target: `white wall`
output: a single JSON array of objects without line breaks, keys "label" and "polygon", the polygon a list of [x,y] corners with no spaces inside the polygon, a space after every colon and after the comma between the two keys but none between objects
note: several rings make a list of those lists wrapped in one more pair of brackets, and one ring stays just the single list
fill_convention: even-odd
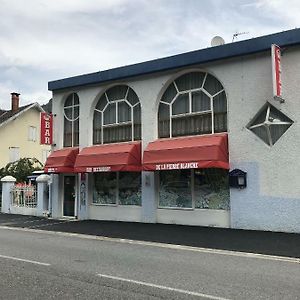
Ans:
[{"label": "white wall", "polygon": [[[254,229],[300,232],[300,177],[298,173],[300,166],[298,151],[300,147],[300,127],[299,123],[300,109],[298,87],[300,80],[300,48],[289,48],[283,53],[282,64],[283,96],[287,102],[280,104],[272,99],[271,60],[269,52],[200,66],[177,71],[121,81],[113,84],[127,84],[135,91],[140,99],[142,111],[142,122],[143,150],[150,141],[157,139],[157,118],[158,102],[169,82],[183,73],[196,70],[209,72],[220,80],[226,91],[228,102],[228,118],[229,152],[231,169],[240,168],[248,173],[248,187],[240,191],[231,188],[231,222],[227,212],[219,212],[209,211],[202,219],[198,212],[171,210],[156,211],[157,185],[154,173],[144,171],[142,192],[143,202],[141,213],[132,208],[132,212],[127,212],[130,220],[149,222],[157,222],[198,225],[213,225],[227,227]],[[90,146],[92,142],[92,130],[93,110],[102,92],[112,85],[106,84],[92,87],[85,87],[65,92],[55,92],[53,96],[53,111],[58,115],[55,119],[56,127],[54,138],[58,148],[62,148],[62,130],[63,126],[62,103],[69,92],[77,92],[80,99],[80,147]],[[273,147],[269,147],[245,127],[267,100],[284,113],[295,122]],[[113,219],[122,214],[121,209],[114,207],[108,208],[89,206],[89,217],[94,219],[107,217]],[[145,175],[149,176],[150,185],[146,186]]]}]

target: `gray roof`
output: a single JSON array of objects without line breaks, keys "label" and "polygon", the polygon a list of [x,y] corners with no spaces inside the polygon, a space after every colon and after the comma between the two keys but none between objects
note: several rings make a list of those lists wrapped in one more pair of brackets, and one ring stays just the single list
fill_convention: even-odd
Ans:
[{"label": "gray roof", "polygon": [[19,107],[19,109],[15,111],[9,110],[0,110],[0,124],[4,123],[4,122],[21,112],[27,108],[31,105],[33,104],[29,104],[24,106]]},{"label": "gray roof", "polygon": [[24,106],[20,106],[18,110],[14,111],[10,110],[0,110],[0,126],[3,126],[5,122],[6,123],[15,118],[19,115],[32,108],[34,108],[40,111],[40,112],[44,112],[44,110],[39,104],[35,102]]}]

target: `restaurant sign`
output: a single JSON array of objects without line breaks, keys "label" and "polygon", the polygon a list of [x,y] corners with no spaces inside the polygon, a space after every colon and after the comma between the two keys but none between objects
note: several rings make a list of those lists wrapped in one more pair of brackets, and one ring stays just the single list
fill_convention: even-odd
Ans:
[{"label": "restaurant sign", "polygon": [[272,68],[272,72],[273,92],[273,97],[283,102],[282,96],[282,92],[281,69],[281,51],[280,47],[274,44],[272,44],[271,48]]},{"label": "restaurant sign", "polygon": [[49,114],[45,112],[43,112],[42,114],[41,112],[40,123],[40,129],[41,135],[40,140],[40,144],[50,145],[52,144],[53,132],[52,126],[53,122],[53,119],[52,114]]},{"label": "restaurant sign", "polygon": [[156,170],[167,170],[184,169],[197,169],[198,167],[198,162],[185,162],[183,163],[172,163],[162,164],[158,164],[155,166]]},{"label": "restaurant sign", "polygon": [[90,173],[91,172],[109,172],[111,171],[111,167],[109,166],[106,166],[102,167],[88,167],[86,168],[86,172]]}]

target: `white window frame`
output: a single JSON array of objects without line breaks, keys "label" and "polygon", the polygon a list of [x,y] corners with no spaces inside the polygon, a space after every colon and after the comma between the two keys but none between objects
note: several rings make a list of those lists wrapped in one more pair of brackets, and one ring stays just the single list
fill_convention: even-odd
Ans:
[{"label": "white window frame", "polygon": [[[212,132],[209,134],[213,134],[215,133],[214,122],[214,116],[213,99],[217,96],[225,91],[224,87],[219,91],[213,95],[212,95],[207,91],[206,91],[204,87],[207,77],[208,73],[205,73],[201,87],[183,91],[179,91],[178,86],[177,88],[176,80],[180,79],[181,76],[172,81],[168,86],[167,89],[172,85],[174,85],[175,89],[176,89],[177,93],[174,97],[171,102],[167,102],[163,101],[163,98],[161,98],[160,103],[164,104],[168,106],[169,106],[169,138],[173,138],[172,129],[172,123],[173,119],[186,117],[198,115],[211,115],[211,124]],[[210,109],[208,110],[196,112],[192,112],[192,93],[194,93],[195,92],[202,92],[207,96],[210,98]],[[178,114],[174,115],[173,112],[173,105],[179,95],[183,95],[184,94],[188,94],[189,98],[189,112],[187,113]],[[198,73],[194,71],[187,73],[182,75],[182,76],[186,75],[190,73]],[[226,110],[226,114],[228,112],[227,108]],[[180,137],[178,136],[176,135],[176,137]],[[197,72],[200,73],[202,72]]]},{"label": "white window frame", "polygon": [[11,163],[19,160],[20,158],[20,147],[16,147],[12,146],[13,147],[9,147],[9,160]]},{"label": "white window frame", "polygon": [[31,141],[36,142],[37,138],[37,127],[33,126],[29,126],[28,129],[28,141]]},{"label": "white window frame", "polygon": [[[72,126],[71,135],[71,146],[69,147],[74,147],[74,128],[75,120],[76,122],[79,118],[80,112],[80,99],[78,103],[79,104],[74,104],[74,98],[76,94],[79,100],[79,95],[78,97],[77,93],[73,93],[67,97],[65,101],[66,104],[66,102],[71,95],[72,97],[72,105],[66,106],[64,105],[63,109],[64,121],[67,120],[69,123],[70,121]],[[67,116],[65,112],[66,109],[72,109],[72,116],[71,118],[67,117]],[[79,107],[77,108],[79,108],[77,117],[73,116],[75,115],[75,108]],[[65,132],[65,128],[64,127],[63,136],[64,137]],[[63,141],[63,144],[65,144],[65,141]]]},{"label": "white window frame", "polygon": [[[135,126],[134,119],[134,108],[139,105],[140,105],[140,101],[139,101],[133,105],[127,100],[127,98],[129,91],[130,87],[128,85],[127,87],[127,91],[126,91],[124,99],[119,99],[111,101],[108,97],[107,92],[107,90],[104,94],[107,102],[103,109],[101,110],[100,110],[96,108],[94,109],[94,113],[95,115],[95,111],[101,114],[101,144],[104,144],[103,137],[104,130],[102,130],[106,128],[117,127],[127,125],[131,125],[131,140],[129,141],[134,141],[134,124]],[[119,122],[118,117],[118,107],[119,103],[126,103],[130,108],[131,112],[130,116],[131,120],[129,121]],[[116,122],[108,124],[104,124],[104,115],[105,111],[111,104],[115,104],[116,105],[115,114],[115,118]],[[99,99],[97,103],[99,102],[103,95],[99,98]],[[116,87],[118,87],[117,86],[110,88],[112,89]],[[93,130],[94,132],[94,128],[93,126]]]}]

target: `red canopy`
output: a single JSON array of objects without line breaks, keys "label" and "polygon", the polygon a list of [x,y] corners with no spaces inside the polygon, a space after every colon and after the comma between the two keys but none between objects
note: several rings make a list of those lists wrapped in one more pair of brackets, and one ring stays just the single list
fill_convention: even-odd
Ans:
[{"label": "red canopy", "polygon": [[55,151],[50,154],[47,159],[44,169],[45,173],[73,173],[74,171],[74,165],[79,149],[78,147],[74,148],[66,148]]},{"label": "red canopy", "polygon": [[127,142],[129,143],[108,144],[89,147],[83,148],[78,155],[75,164],[75,172],[99,172],[122,171],[141,171],[141,142]]},{"label": "red canopy", "polygon": [[205,168],[218,168],[229,169],[228,149],[227,134],[213,134],[215,135],[196,136],[180,138],[164,139],[160,139],[150,143],[148,145],[144,152],[143,163],[143,170],[149,171],[162,170],[182,169]]}]

